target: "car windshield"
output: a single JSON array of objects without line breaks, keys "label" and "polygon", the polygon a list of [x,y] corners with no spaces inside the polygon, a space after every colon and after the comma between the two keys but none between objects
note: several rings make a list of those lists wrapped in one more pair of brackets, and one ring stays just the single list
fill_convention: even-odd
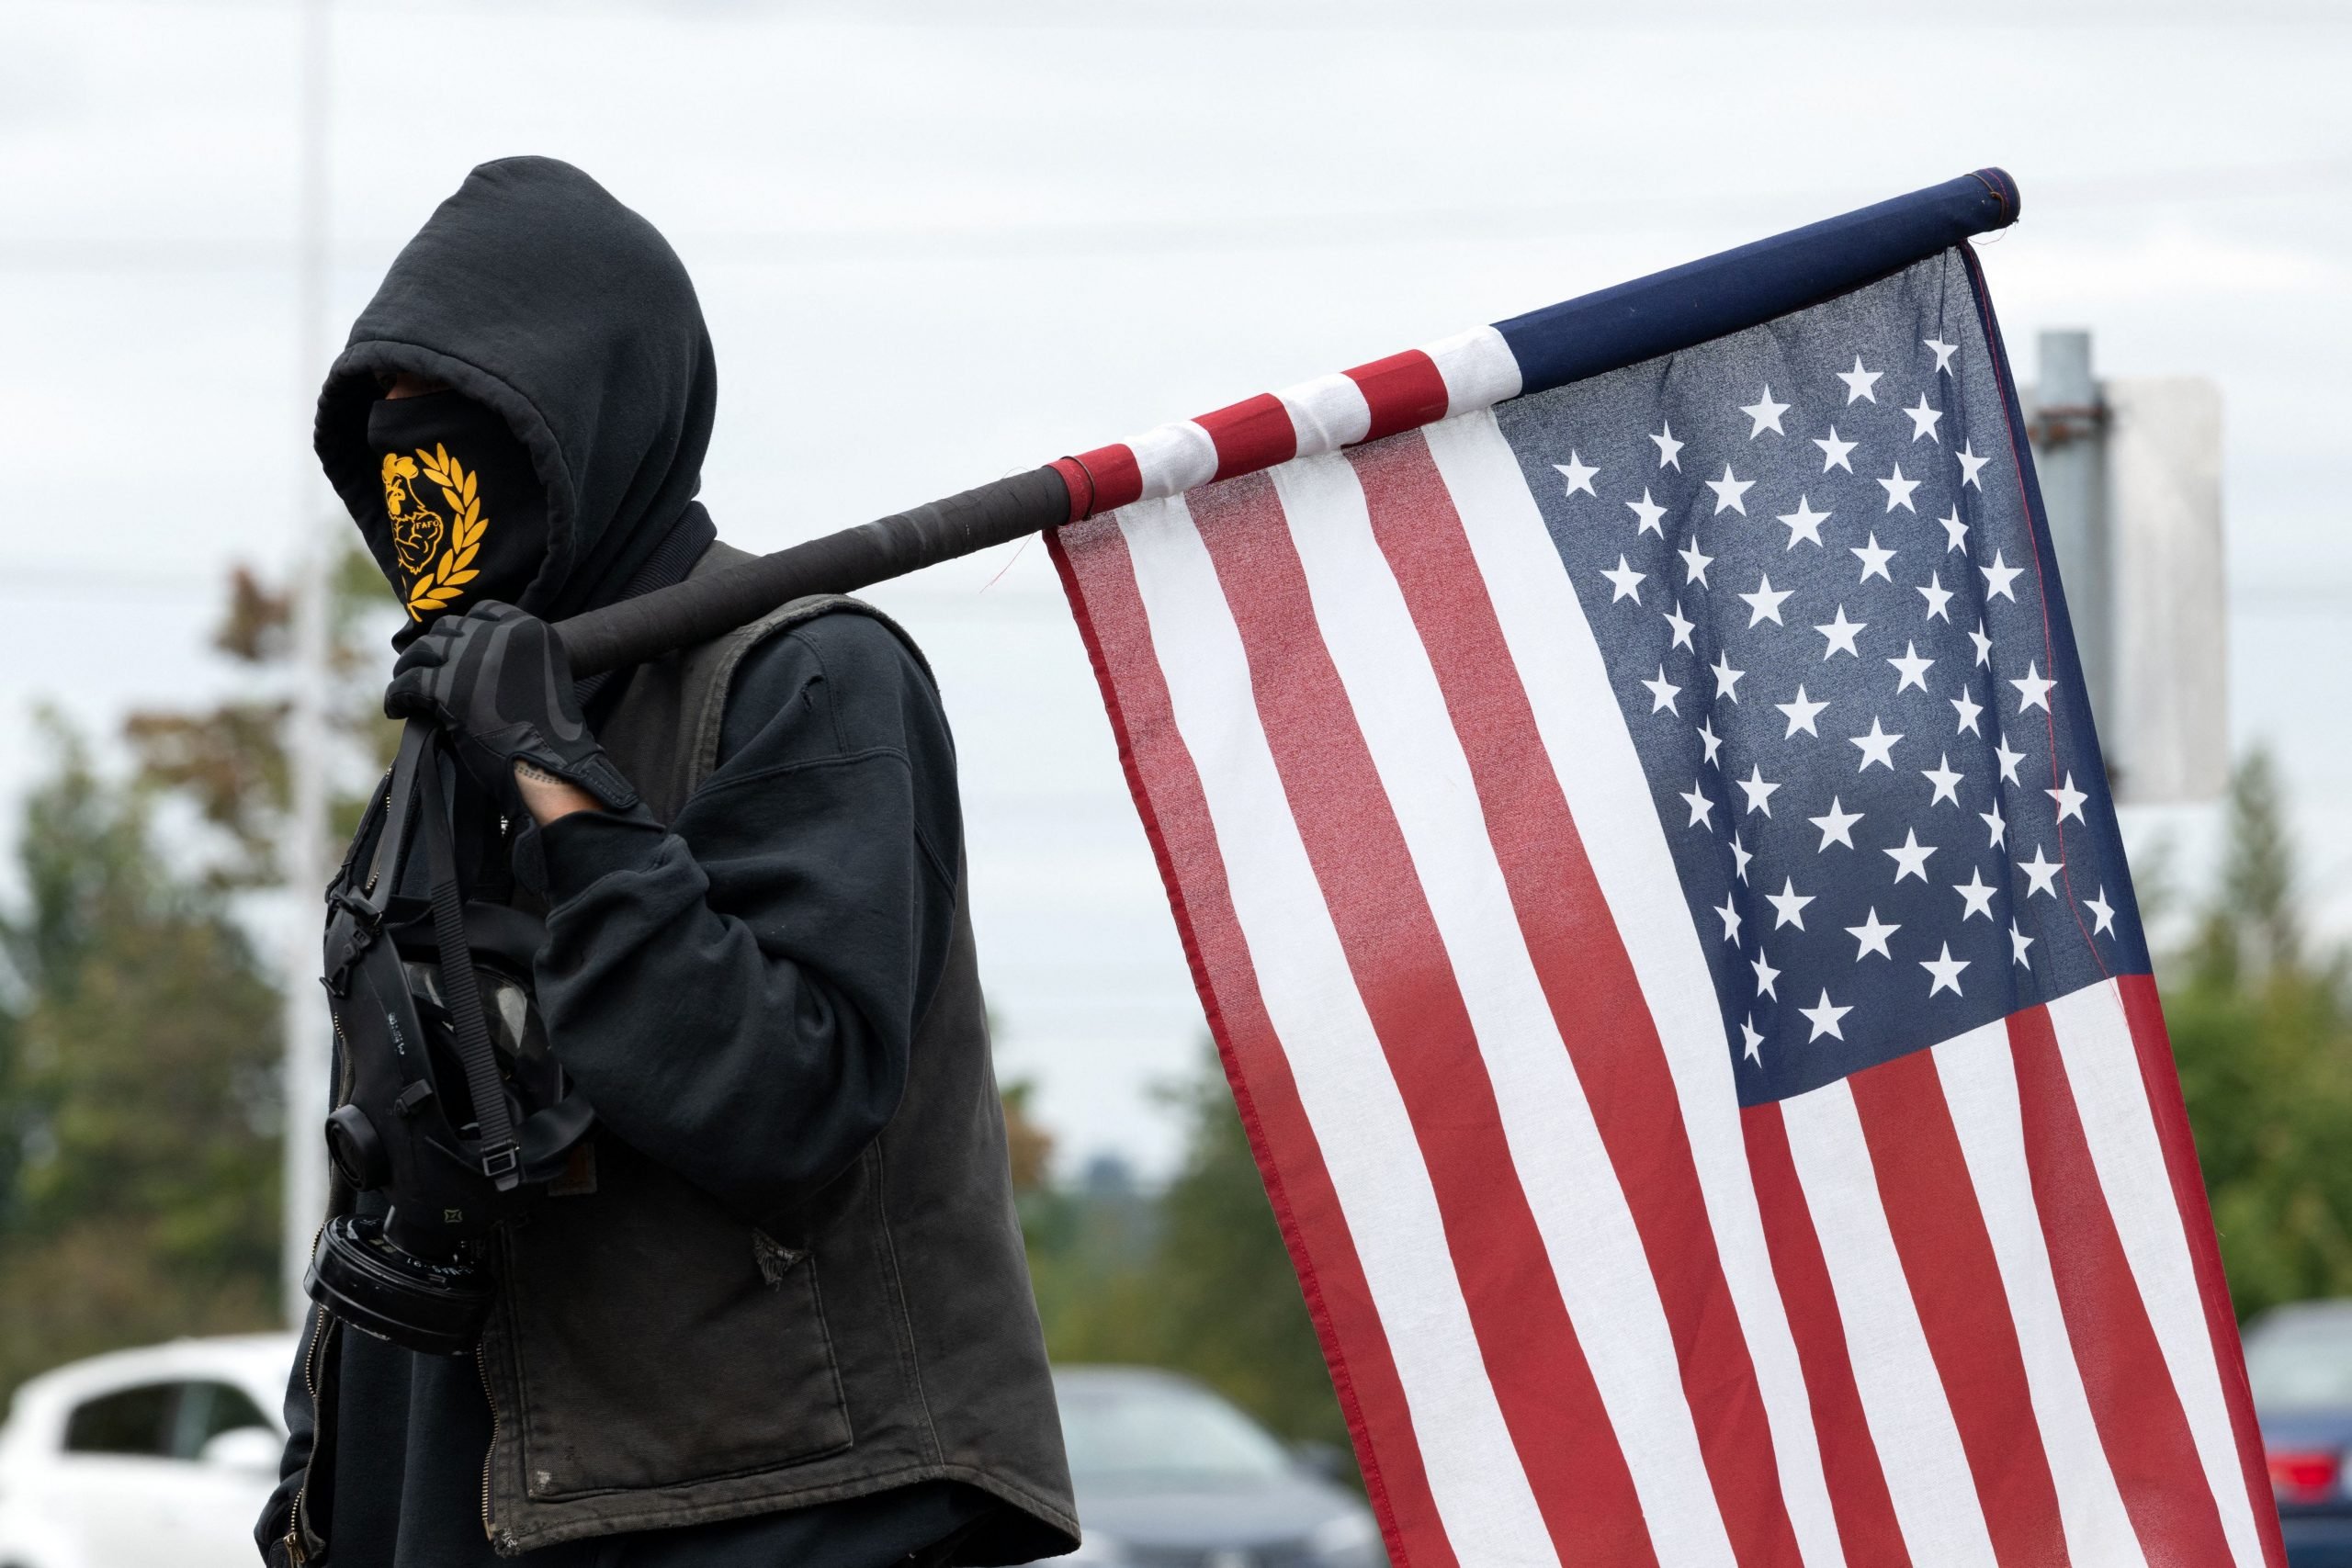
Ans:
[{"label": "car windshield", "polygon": [[1080,1481],[1165,1485],[1233,1485],[1274,1479],[1291,1468],[1283,1448],[1237,1409],[1204,1391],[1141,1381],[1132,1383],[1063,1386],[1057,1394],[1069,1458],[1074,1477]]},{"label": "car windshield", "polygon": [[2342,1317],[2278,1325],[2250,1333],[2245,1342],[2247,1368],[2255,1403],[2259,1410],[2268,1415],[2319,1410],[2352,1410],[2352,1314]]}]

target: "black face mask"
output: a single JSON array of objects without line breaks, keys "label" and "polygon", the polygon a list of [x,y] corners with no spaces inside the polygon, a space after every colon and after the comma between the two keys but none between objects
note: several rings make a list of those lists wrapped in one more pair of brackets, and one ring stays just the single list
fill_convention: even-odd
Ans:
[{"label": "black face mask", "polygon": [[442,613],[458,613],[485,599],[516,603],[546,560],[548,542],[548,500],[527,452],[499,413],[452,390],[375,402],[368,413],[367,438],[379,464],[400,570],[392,584],[412,620],[395,644],[405,643]]}]

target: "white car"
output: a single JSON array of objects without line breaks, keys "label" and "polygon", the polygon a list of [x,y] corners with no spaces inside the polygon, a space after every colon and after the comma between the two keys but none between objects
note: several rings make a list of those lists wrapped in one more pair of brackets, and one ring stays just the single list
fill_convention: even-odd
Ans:
[{"label": "white car", "polygon": [[251,1568],[259,1561],[252,1529],[277,1481],[285,1434],[278,1415],[297,1342],[290,1334],[184,1339],[84,1359],[30,1379],[17,1389],[0,1433],[0,1568]]}]

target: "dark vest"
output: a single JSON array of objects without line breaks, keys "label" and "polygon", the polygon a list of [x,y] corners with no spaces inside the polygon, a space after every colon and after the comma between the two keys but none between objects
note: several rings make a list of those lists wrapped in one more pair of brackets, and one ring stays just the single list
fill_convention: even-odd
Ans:
[{"label": "dark vest", "polygon": [[[496,1427],[485,1480],[486,1526],[503,1553],[591,1536],[729,1518],[854,1496],[933,1478],[969,1483],[1003,1504],[960,1548],[960,1562],[1016,1562],[1072,1549],[1078,1532],[1056,1405],[1012,1196],[1004,1130],[962,887],[945,968],[914,1036],[905,1098],[880,1137],[787,1224],[759,1232],[605,1131],[594,1135],[592,1190],[550,1197],[503,1236],[503,1290],[480,1356]],[[801,600],[724,637],[637,669],[600,739],[656,813],[669,822],[715,767],[727,692],[742,658],[762,641],[823,613],[880,614],[846,598]],[[715,544],[695,574],[749,558]]]}]

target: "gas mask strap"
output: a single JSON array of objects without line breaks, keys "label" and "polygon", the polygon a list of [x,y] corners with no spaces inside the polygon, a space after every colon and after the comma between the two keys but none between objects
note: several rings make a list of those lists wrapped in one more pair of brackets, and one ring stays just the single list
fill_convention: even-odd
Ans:
[{"label": "gas mask strap", "polygon": [[[430,881],[430,901],[437,947],[439,977],[458,1055],[464,1071],[477,1120],[482,1171],[501,1191],[512,1191],[520,1182],[519,1154],[511,1114],[481,1002],[462,916],[462,895],[440,777],[438,743],[427,747],[417,772]],[[412,719],[411,731],[423,726]]]}]

